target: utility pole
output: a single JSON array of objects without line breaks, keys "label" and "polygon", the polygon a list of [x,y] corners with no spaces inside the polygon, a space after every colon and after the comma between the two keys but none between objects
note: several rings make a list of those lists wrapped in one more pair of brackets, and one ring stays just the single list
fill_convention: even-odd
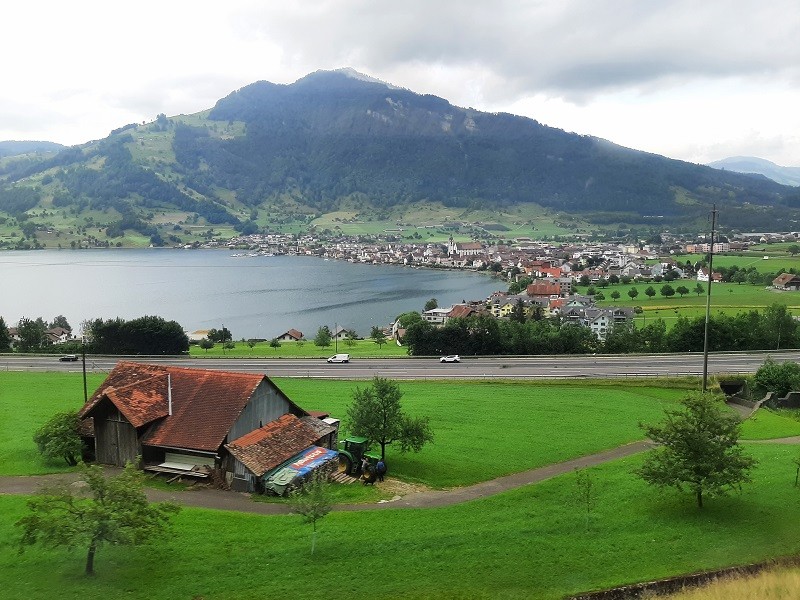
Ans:
[{"label": "utility pole", "polygon": [[82,337],[82,343],[81,347],[82,353],[82,364],[83,378],[84,396],[84,400],[86,404],[88,401],[87,374],[86,376],[86,352],[85,337]]},{"label": "utility pole", "polygon": [[707,294],[704,334],[703,365],[703,373],[702,390],[705,394],[707,390],[708,372],[708,352],[710,313],[711,291],[712,284],[713,264],[714,238],[715,234],[717,210],[715,204],[713,204],[711,214],[711,227],[709,251]]},{"label": "utility pole", "polygon": [[338,323],[335,322],[334,333],[335,349],[335,353],[338,353]]}]

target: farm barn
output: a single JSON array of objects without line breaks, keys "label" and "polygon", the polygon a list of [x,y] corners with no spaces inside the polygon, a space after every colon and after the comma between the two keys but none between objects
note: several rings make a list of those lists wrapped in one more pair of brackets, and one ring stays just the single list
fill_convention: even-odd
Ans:
[{"label": "farm barn", "polygon": [[[120,361],[80,411],[88,439],[93,439],[96,459],[99,463],[121,466],[141,455],[144,470],[202,479],[207,478],[216,470],[234,490],[255,491],[258,480],[230,454],[226,445],[261,429],[286,416],[305,422],[306,433],[298,439],[305,447],[298,449],[292,446],[293,455],[316,444],[335,449],[338,421],[329,419],[325,422],[312,416],[293,402],[265,375],[205,370]],[[271,427],[269,431],[281,431],[282,427]],[[283,457],[287,450],[277,455]]]}]

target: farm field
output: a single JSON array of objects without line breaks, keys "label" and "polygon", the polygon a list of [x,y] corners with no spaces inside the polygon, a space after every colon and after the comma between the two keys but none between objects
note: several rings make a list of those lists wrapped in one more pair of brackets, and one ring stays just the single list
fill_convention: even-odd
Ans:
[{"label": "farm field", "polygon": [[[438,488],[466,485],[600,451],[643,438],[638,422],[659,419],[665,405],[670,405],[683,395],[687,386],[697,387],[693,380],[674,382],[664,389],[650,379],[642,384],[608,382],[604,385],[564,382],[549,383],[418,381],[401,383],[403,409],[410,414],[429,416],[436,439],[421,452],[402,455],[391,445],[387,447],[387,460],[392,476]],[[8,427],[0,445],[6,459],[0,463],[0,475],[36,474],[66,470],[66,466],[45,464],[40,458],[32,441],[33,432],[55,412],[79,408],[84,400],[81,374],[5,372],[0,375],[0,402]],[[295,403],[308,410],[321,410],[343,420],[355,388],[370,382],[282,378],[275,378],[275,382]],[[90,395],[101,382],[103,376],[93,374],[88,386]],[[36,407],[34,411],[14,409],[19,406]]]},{"label": "farm field", "polygon": [[[642,457],[634,457],[590,469],[599,495],[587,532],[583,512],[575,499],[575,476],[570,474],[494,496],[446,508],[331,513],[320,523],[315,555],[310,554],[310,527],[293,516],[269,517],[186,508],[177,517],[174,535],[147,548],[133,549],[103,546],[97,556],[95,578],[82,576],[84,552],[33,548],[18,556],[13,541],[18,534],[12,524],[24,513],[24,498],[0,495],[0,541],[0,581],[5,599],[48,600],[53,597],[87,600],[115,597],[154,600],[186,598],[253,600],[263,598],[266,588],[272,597],[318,598],[320,583],[344,596],[368,598],[511,598],[554,599],[584,591],[718,567],[759,561],[800,551],[800,504],[793,483],[796,446],[746,445],[759,462],[753,481],[741,494],[710,501],[702,511],[696,509],[690,496],[651,488],[630,473]],[[256,564],[260,579],[252,581]]]},{"label": "farm field", "polygon": [[[752,562],[800,552],[800,505],[794,485],[796,446],[746,442],[746,449],[760,460],[752,483],[734,496],[711,500],[698,512],[691,496],[649,487],[630,472],[643,458],[639,455],[589,469],[599,497],[588,528],[576,497],[575,475],[569,474],[486,498],[445,508],[344,512],[333,511],[320,523],[315,555],[310,555],[310,527],[294,516],[261,516],[186,507],[178,516],[173,536],[142,549],[103,547],[97,557],[95,578],[82,576],[84,552],[32,548],[18,556],[13,523],[25,513],[24,497],[0,496],[0,581],[7,599],[89,599],[115,597],[155,600],[187,597],[214,600],[262,599],[265,587],[252,584],[252,565],[260,565],[271,595],[302,598],[317,596],[320,581],[344,596],[378,598],[561,598],[569,594],[705,569]],[[642,437],[638,421],[652,422],[698,382],[688,379],[667,381],[536,382],[401,382],[405,411],[430,416],[437,441],[418,454],[400,455],[389,448],[391,475],[437,487],[458,486],[608,448]],[[40,463],[30,437],[41,421],[55,412],[79,406],[84,399],[80,374],[0,372],[0,404],[4,425],[0,448],[11,460],[0,463],[2,475],[65,470]],[[354,388],[369,383],[280,378],[274,380],[299,406],[343,416]],[[744,440],[800,435],[800,422],[788,414],[763,411],[742,427]],[[340,495],[340,501],[376,500],[372,497]],[[104,376],[91,375],[90,394]],[[385,574],[379,577],[360,576],[361,572]]]}]

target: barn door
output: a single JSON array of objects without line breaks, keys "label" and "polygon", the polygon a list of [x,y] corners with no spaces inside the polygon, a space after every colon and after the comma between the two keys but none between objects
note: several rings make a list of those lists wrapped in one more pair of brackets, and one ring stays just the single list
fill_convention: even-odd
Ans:
[{"label": "barn door", "polygon": [[138,453],[138,441],[135,429],[120,412],[116,411],[110,414],[106,422],[106,450],[103,462],[120,466],[124,466],[129,461],[134,462]]}]

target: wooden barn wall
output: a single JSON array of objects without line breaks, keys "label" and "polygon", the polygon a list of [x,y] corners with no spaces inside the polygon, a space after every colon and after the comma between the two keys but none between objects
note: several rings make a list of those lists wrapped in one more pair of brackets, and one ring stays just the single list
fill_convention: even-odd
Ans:
[{"label": "wooden barn wall", "polygon": [[244,492],[252,492],[256,491],[255,477],[245,465],[238,460],[234,459],[233,477],[230,485],[233,491]]},{"label": "wooden barn wall", "polygon": [[228,435],[228,441],[232,441],[276,419],[290,411],[290,404],[287,398],[274,386],[265,380],[259,384],[250,400],[231,429]]},{"label": "wooden barn wall", "polygon": [[109,405],[94,417],[96,459],[98,463],[124,466],[127,461],[135,462],[137,456],[141,454],[141,448],[136,430],[113,405]]}]

